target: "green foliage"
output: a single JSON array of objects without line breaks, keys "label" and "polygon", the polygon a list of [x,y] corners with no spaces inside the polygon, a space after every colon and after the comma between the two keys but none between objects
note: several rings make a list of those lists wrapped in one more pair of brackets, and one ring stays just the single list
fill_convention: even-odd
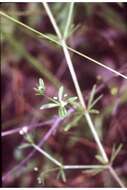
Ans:
[{"label": "green foliage", "polygon": [[87,109],[89,113],[97,114],[100,112],[98,110],[93,108],[102,97],[102,95],[98,96],[95,100],[94,98],[96,93],[96,85],[94,85],[91,91],[90,96],[88,102]]},{"label": "green foliage", "polygon": [[65,124],[64,131],[67,132],[68,131],[72,128],[76,126],[81,119],[83,115],[84,114],[82,114],[75,116],[75,117],[71,122],[66,125]]},{"label": "green foliage", "polygon": [[101,167],[103,168],[94,168],[88,169],[82,172],[82,173],[89,174],[93,176],[98,174],[102,172],[105,168]]},{"label": "green foliage", "polygon": [[19,147],[18,145],[18,149],[24,149],[32,146],[30,145],[32,144],[26,143],[22,143]]},{"label": "green foliage", "polygon": [[106,162],[105,161],[101,155],[96,155],[95,157],[100,163],[105,165],[106,164],[108,163]]},{"label": "green foliage", "polygon": [[59,173],[58,171],[57,179],[61,178],[63,182],[66,182],[66,176],[63,168],[60,168]]},{"label": "green foliage", "polygon": [[[40,108],[41,110],[53,108],[57,107],[58,109],[58,115],[63,118],[67,116],[68,114],[67,106],[69,105],[73,106],[73,105],[77,99],[77,97],[68,97],[68,95],[64,93],[64,88],[65,87],[61,86],[58,91],[58,97],[52,97],[54,98],[47,97],[50,102],[41,106]],[[42,95],[42,96],[44,95],[45,87],[43,79],[39,79],[39,83],[38,83],[36,88],[33,89],[37,92],[37,95]]]},{"label": "green foliage", "polygon": [[62,34],[63,35],[64,35],[65,27],[67,23],[67,17],[69,13],[70,3],[54,3],[52,6],[53,13],[57,23]]},{"label": "green foliage", "polygon": [[121,150],[123,145],[121,144],[119,144],[117,148],[115,145],[113,145],[112,152],[110,160],[111,163],[113,163],[113,162]]},{"label": "green foliage", "polygon": [[43,95],[45,90],[45,87],[44,82],[40,77],[39,79],[39,83],[38,83],[36,88],[33,89],[36,91],[36,95]]},{"label": "green foliage", "polygon": [[[58,110],[58,115],[63,118],[67,116],[68,114],[68,108],[70,107],[75,108],[79,108],[75,106],[77,102],[77,97],[68,97],[68,95],[64,93],[64,88],[65,87],[61,86],[58,91],[58,96],[53,98],[47,97],[47,98],[50,102],[41,106],[40,109],[45,110],[43,109],[57,108]],[[18,43],[16,44],[13,37],[13,30],[14,30],[13,25],[9,25],[7,24],[3,29],[2,33],[9,33],[5,35],[5,39],[7,37],[9,43],[24,57],[28,60],[28,62],[32,64],[36,69],[37,70],[41,71],[42,74],[53,82],[54,81],[54,84],[59,84],[57,80],[55,80],[57,79],[53,80],[53,76],[42,66],[39,66],[38,62],[26,52]],[[57,9],[55,17],[57,18],[58,26],[59,24],[63,37],[64,35],[65,39],[69,37],[72,33],[74,31],[72,26],[72,18],[68,21],[70,5],[69,4],[65,4],[57,3],[56,5]],[[94,85],[89,98],[87,109],[89,113],[99,114],[98,110],[94,109],[94,107],[99,100],[101,99],[102,95],[96,98],[97,99],[94,98],[96,93],[96,85]],[[71,129],[73,127],[75,127],[82,117],[82,111],[81,109],[81,113],[76,112],[74,120],[70,122],[70,123],[66,125],[64,130],[67,131]],[[45,96],[45,86],[44,81],[40,78],[36,88],[33,89],[35,90],[37,95]],[[24,135],[25,139],[31,144],[25,143],[24,143],[20,146],[17,148],[22,149],[29,147],[33,143],[33,139],[31,135],[28,133]],[[117,148],[113,145],[112,153],[110,161],[112,163],[115,159],[119,153],[122,147],[121,143]],[[92,173],[92,175],[95,175],[100,172],[104,170],[104,168],[92,168],[88,170],[83,171],[86,173]],[[61,167],[59,168],[58,179],[60,176],[64,183],[65,181],[66,183],[66,178],[64,170],[65,169]],[[57,169],[50,169],[43,172],[42,173],[42,180],[39,177],[39,183],[43,180],[43,183],[45,179],[51,171],[55,171]],[[107,164],[104,160],[101,155],[96,155],[96,159],[103,165]],[[118,88],[112,88],[111,90],[111,94],[115,96],[118,92]],[[51,34],[45,34],[54,40],[50,39],[51,41],[55,40],[59,40],[58,39],[55,35]],[[43,36],[43,34],[38,32],[33,29],[32,30],[32,31],[39,35]],[[107,18],[107,16],[112,14],[109,10],[105,11],[110,14],[105,14]],[[10,19],[12,20],[16,23],[20,23],[20,25],[25,26],[19,22],[13,20],[15,19]],[[68,22],[69,23],[65,33],[65,29]],[[30,29],[30,27],[26,27],[24,28]],[[117,24],[118,24],[122,22],[117,22]],[[112,20],[108,20],[111,21],[112,23]],[[12,36],[10,39],[11,34]],[[49,160],[53,160],[53,157],[52,159]],[[4,19],[3,22],[5,22]],[[47,36],[46,39],[48,39]],[[61,85],[56,85],[59,86]]]},{"label": "green foliage", "polygon": [[38,182],[43,183],[41,184],[45,185],[45,181],[47,177],[51,175],[51,173],[59,169],[58,167],[54,168],[52,168],[46,167],[44,171],[41,172],[38,178],[37,177]]}]

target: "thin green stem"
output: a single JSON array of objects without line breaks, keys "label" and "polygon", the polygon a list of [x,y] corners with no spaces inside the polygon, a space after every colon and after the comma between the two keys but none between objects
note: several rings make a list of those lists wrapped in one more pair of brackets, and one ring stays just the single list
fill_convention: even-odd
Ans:
[{"label": "thin green stem", "polygon": [[115,74],[115,75],[120,76],[125,79],[127,80],[127,76],[123,74],[122,74],[119,72],[109,67],[94,59],[78,51],[73,49],[73,48],[67,46],[68,49],[76,54],[81,56],[82,57],[83,57],[92,62],[95,63],[100,66],[110,71]]},{"label": "thin green stem", "polygon": [[51,41],[57,44],[60,43],[55,40],[42,33],[31,27],[19,21],[11,16],[10,16],[5,13],[1,11],[0,10],[0,15],[1,15],[14,22],[20,25],[21,26],[22,26],[27,29],[42,37]]},{"label": "thin green stem", "polygon": [[120,187],[125,188],[125,186],[119,177],[116,172],[110,164],[108,167],[108,168],[111,174],[115,180],[116,180]]},{"label": "thin green stem", "polygon": [[[30,30],[38,35],[55,43],[61,46],[62,46],[68,66],[70,70],[75,87],[80,101],[85,111],[85,113],[84,114],[91,130],[96,141],[98,145],[100,151],[105,161],[108,162],[108,159],[103,147],[99,139],[93,124],[90,116],[88,112],[86,112],[86,108],[85,104],[77,79],[73,66],[68,50],[68,49],[73,52],[95,63],[119,76],[124,77],[122,78],[127,79],[127,76],[126,76],[111,68],[91,58],[86,55],[79,52],[75,50],[70,47],[68,47],[63,39],[58,27],[57,27],[56,23],[48,6],[47,3],[44,2],[46,10],[51,20],[55,30],[60,40],[60,42],[56,41],[44,34],[26,25],[12,17],[0,11],[0,14],[5,17],[20,25],[29,30]],[[63,165],[47,153],[43,150],[38,147],[37,145],[33,144],[32,145],[33,147],[49,159],[55,164],[60,167],[63,167]],[[110,166],[108,168],[110,172],[114,178],[119,184],[121,187],[125,187],[124,186],[114,169]],[[67,169],[68,167],[73,168],[78,168],[79,166],[69,166],[64,167]],[[81,166],[79,167],[84,167],[86,166]]]},{"label": "thin green stem", "polygon": [[35,144],[33,143],[31,143],[31,146],[36,149],[36,150],[42,154],[56,165],[66,170],[69,169],[95,169],[102,168],[106,169],[107,167],[107,165],[64,165],[57,160],[48,153]]},{"label": "thin green stem", "polygon": [[96,142],[100,151],[101,155],[102,155],[105,162],[106,163],[108,163],[108,159],[104,149],[97,134],[93,124],[91,118],[89,114],[86,110],[86,107],[82,93],[78,83],[77,77],[74,69],[70,55],[68,50],[66,46],[65,40],[62,38],[62,34],[60,32],[59,28],[56,23],[55,19],[52,14],[48,5],[46,2],[43,2],[44,7],[47,13],[54,28],[58,37],[61,42],[63,50],[65,56],[66,62],[69,68],[69,70],[71,74],[74,85],[78,96],[81,104],[84,110],[84,114],[87,121],[88,125],[90,128]]},{"label": "thin green stem", "polygon": [[[58,41],[53,39],[47,35],[42,33],[43,32],[40,32],[21,22],[14,18],[1,11],[0,10],[0,14],[10,20],[18,24],[31,31],[43,38],[44,38],[60,46],[62,46],[62,44]],[[76,50],[75,50],[72,48],[66,45],[66,48],[78,55],[79,55],[84,58],[94,63],[95,63],[100,66],[110,71],[115,74],[115,75],[120,76],[125,79],[127,79],[127,76],[109,67],[94,59]]]},{"label": "thin green stem", "polygon": [[69,9],[68,13],[69,11],[67,21],[65,28],[63,37],[64,37],[65,40],[67,38],[70,27],[70,26],[72,19],[73,12],[74,6],[74,2],[71,2],[70,5]]},{"label": "thin green stem", "polygon": [[65,165],[64,164],[63,169],[67,170],[65,169],[98,169],[102,168],[106,169],[107,167],[107,165]]},{"label": "thin green stem", "polygon": [[[88,112],[86,110],[86,106],[80,89],[76,75],[69,52],[67,48],[65,40],[63,39],[55,20],[55,19],[52,14],[48,5],[45,1],[43,4],[47,13],[54,28],[58,36],[61,43],[66,60],[68,66],[72,77],[75,88],[81,104],[84,109],[84,114],[87,121],[88,125],[90,128],[95,140],[97,144],[101,154],[106,164],[107,163],[108,165],[108,158],[104,149],[99,138],[92,121],[90,116]],[[114,178],[119,184],[121,187],[125,187],[124,186],[122,182],[115,172],[113,168],[110,165],[108,168],[110,172]]]},{"label": "thin green stem", "polygon": [[39,152],[44,155],[44,156],[50,160],[56,165],[60,167],[63,167],[63,165],[58,161],[50,155],[45,151],[35,144],[33,143],[30,145],[37,150]]},{"label": "thin green stem", "polygon": [[107,167],[114,178],[120,186],[120,187],[125,188],[124,184],[123,183],[120,179],[116,172],[115,171],[112,167],[111,165],[64,165],[60,163],[60,162],[50,155],[45,151],[35,144],[33,143],[31,143],[31,146],[36,149],[36,150],[42,154],[56,165],[59,167],[65,169],[63,170],[74,169],[99,169],[103,168],[101,169],[107,169]]}]

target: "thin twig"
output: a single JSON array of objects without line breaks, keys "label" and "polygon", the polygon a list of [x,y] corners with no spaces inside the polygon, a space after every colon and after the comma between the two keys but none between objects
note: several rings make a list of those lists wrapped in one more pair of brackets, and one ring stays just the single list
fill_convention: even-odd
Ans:
[{"label": "thin twig", "polygon": [[[69,52],[67,48],[65,40],[63,39],[55,20],[55,19],[52,14],[48,5],[46,2],[43,2],[44,7],[54,28],[56,32],[57,36],[58,36],[62,46],[63,50],[67,63],[68,66],[72,77],[75,88],[81,104],[84,109],[84,114],[87,121],[88,125],[90,128],[95,140],[97,144],[101,154],[106,164],[107,162],[108,164],[108,158],[105,151],[103,147],[96,131],[94,127],[93,123],[89,114],[86,110],[86,106],[84,101],[83,96],[80,89],[76,75]],[[118,175],[112,174],[116,172],[114,170],[111,166],[109,169],[110,172],[114,177],[121,187],[123,187],[124,186]]]},{"label": "thin twig", "polygon": [[[46,35],[43,34],[28,26],[15,19],[0,11],[0,13],[3,17],[4,16],[9,19],[21,25],[37,34],[44,37],[45,38],[50,40],[51,41],[52,41],[57,44],[63,47],[64,53],[67,55],[65,56],[69,61],[68,56],[69,58],[69,53],[67,49],[68,49],[77,54],[97,64],[106,69],[107,69],[115,74],[117,74],[119,76],[124,77],[122,78],[127,79],[127,76],[124,75],[109,67],[83,54],[67,46],[64,40],[63,41],[60,34],[59,31],[59,28],[56,27],[57,35],[58,33],[59,33],[59,34],[58,37],[59,35],[60,42],[58,42],[52,39]],[[112,167],[109,168],[110,172],[120,185],[121,187],[125,187],[124,186],[121,181]],[[80,87],[77,91],[78,95],[83,107],[85,108],[85,103],[82,101],[83,99],[80,89]],[[92,122],[90,117],[88,116],[89,114],[86,111],[85,113],[85,117],[87,113],[87,117],[86,118],[88,123],[92,126],[95,131],[93,124],[90,124]],[[102,146],[102,151],[100,147],[101,143],[100,142],[100,146],[98,143],[98,145],[103,156],[104,157],[105,157],[105,160],[107,160],[107,158],[106,154],[103,155],[103,150],[102,152],[103,148]],[[26,159],[31,158],[32,152],[31,152]],[[77,85],[75,81],[75,88],[78,84],[79,87],[78,82]],[[73,70],[73,64],[72,66],[72,72]],[[73,76],[76,80],[77,78]],[[23,162],[21,163],[25,163],[27,162]],[[95,135],[94,138],[96,139]],[[53,14],[49,15],[52,16],[52,15]],[[73,63],[71,62],[70,62],[71,64]],[[88,121],[90,120],[91,122]],[[42,144],[45,142],[41,143]],[[79,93],[78,91],[79,89]],[[34,150],[33,152],[35,152]],[[58,32],[57,30],[58,29]],[[71,66],[70,67],[71,69]],[[95,132],[96,134],[96,131]]]},{"label": "thin twig", "polygon": [[42,154],[46,157],[52,162],[56,165],[63,169],[67,170],[68,169],[96,169],[100,168],[105,169],[107,168],[107,165],[64,165],[57,160],[52,156],[37,145],[33,143],[31,143],[31,146],[36,149],[36,150]]},{"label": "thin twig", "polygon": [[[33,156],[36,152],[36,149],[35,149],[30,153],[28,154],[24,160],[23,160],[17,165],[10,170],[4,175],[3,174],[2,181],[5,181],[8,176],[12,175],[12,173],[19,171],[24,165],[28,163],[28,162]],[[59,125],[62,120],[61,118],[56,118],[56,120],[54,124],[52,126],[44,136],[38,144],[39,147],[41,147],[50,137],[54,132],[55,131],[56,133],[57,128],[61,125]]]},{"label": "thin twig", "polygon": [[[34,29],[27,25],[19,21],[12,17],[1,11],[0,10],[0,14],[10,20],[18,24],[31,31],[43,38],[44,38],[60,46],[62,46],[62,44],[58,41],[53,39],[47,35],[42,33],[43,32],[40,32],[35,29]],[[94,63],[95,63],[100,66],[110,71],[116,75],[120,76],[125,79],[127,79],[127,76],[111,68],[96,60],[86,55],[85,54],[78,51],[66,45],[66,48],[78,55],[79,55],[84,58]]]},{"label": "thin twig", "polygon": [[[41,147],[50,137],[50,136],[54,134],[55,131],[55,134],[58,128],[59,126],[60,128],[60,123],[62,122],[63,118],[57,117],[56,116],[54,124],[52,126],[40,141],[37,145],[39,147]],[[5,181],[8,176],[12,175],[12,173],[19,171],[20,171],[20,170],[24,165],[28,163],[28,162],[33,156],[36,152],[36,150],[35,148],[32,152],[27,155],[25,159],[21,161],[21,162],[10,170],[4,175],[3,174],[2,181]],[[67,112],[71,113],[75,110],[71,109]]]},{"label": "thin twig", "polygon": [[70,25],[72,20],[73,10],[74,6],[74,2],[71,2],[69,8],[69,9],[68,13],[69,11],[68,16],[65,28],[63,36],[63,37],[66,41],[67,35],[68,37],[68,32],[70,28]]},{"label": "thin twig", "polygon": [[75,88],[81,104],[84,109],[84,114],[90,128],[95,140],[98,145],[101,155],[102,154],[103,158],[107,164],[108,160],[108,159],[103,147],[97,134],[93,124],[91,118],[89,114],[86,110],[86,107],[82,93],[79,86],[77,78],[72,62],[70,55],[66,46],[65,40],[63,39],[58,27],[54,18],[47,3],[45,2],[43,2],[44,7],[48,15],[56,33],[58,35],[59,39],[61,42],[63,50],[66,60],[68,66],[72,77]]},{"label": "thin twig", "polygon": [[102,168],[106,169],[107,167],[107,165],[64,165],[64,167],[62,167],[66,170],[67,169],[97,169]]},{"label": "thin twig", "polygon": [[[53,124],[54,119],[50,120],[43,122],[31,125],[25,125],[25,127],[29,128],[28,129],[28,131],[31,131],[32,129],[40,127],[51,124],[52,122]],[[12,135],[16,133],[20,133],[19,132],[24,126],[21,127],[18,127],[18,128],[5,131],[2,132],[1,136],[4,137],[10,135]]]},{"label": "thin twig", "polygon": [[30,145],[42,154],[47,158],[50,160],[55,164],[60,167],[63,167],[63,165],[53,157],[45,151],[35,144],[33,143]]},{"label": "thin twig", "polygon": [[108,168],[113,177],[122,188],[126,188],[125,187],[123,183],[120,179],[116,172],[110,164],[108,167]]}]

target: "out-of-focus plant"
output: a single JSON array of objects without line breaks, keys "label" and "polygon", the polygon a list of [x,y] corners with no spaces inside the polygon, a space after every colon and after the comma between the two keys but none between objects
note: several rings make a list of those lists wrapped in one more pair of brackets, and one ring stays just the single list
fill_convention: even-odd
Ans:
[{"label": "out-of-focus plant", "polygon": [[51,98],[45,95],[44,95],[45,87],[44,82],[40,77],[39,82],[37,86],[38,87],[33,89],[37,92],[37,95],[42,95],[43,97],[43,94],[50,102],[41,106],[40,108],[41,110],[53,108],[57,108],[58,110],[58,115],[61,117],[66,117],[68,114],[67,108],[70,104],[72,107],[77,99],[77,97],[68,97],[68,95],[64,93],[64,88],[65,87],[61,86],[58,91],[58,96],[56,97]]}]

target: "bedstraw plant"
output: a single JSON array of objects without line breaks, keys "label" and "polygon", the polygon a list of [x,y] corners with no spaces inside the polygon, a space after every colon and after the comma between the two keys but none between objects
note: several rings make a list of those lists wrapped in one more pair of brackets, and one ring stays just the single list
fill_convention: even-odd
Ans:
[{"label": "bedstraw plant", "polygon": [[[23,27],[33,32],[39,36],[48,40],[58,45],[62,48],[65,58],[75,89],[77,96],[72,96],[67,93],[63,85],[58,85],[59,87],[55,96],[51,97],[47,96],[45,81],[41,78],[39,78],[38,82],[34,90],[37,96],[44,97],[48,101],[44,104],[40,105],[40,112],[43,112],[45,110],[53,109],[57,110],[57,117],[56,121],[53,120],[54,123],[53,126],[43,139],[41,143],[36,144],[36,141],[30,132],[28,127],[26,126],[14,132],[19,132],[19,134],[23,136],[26,142],[20,146],[19,149],[22,149],[30,147],[37,151],[53,163],[54,167],[46,169],[48,171],[43,171],[38,178],[38,183],[44,183],[46,176],[50,175],[51,172],[57,171],[57,178],[61,178],[65,183],[67,179],[66,174],[66,170],[74,170],[76,173],[76,170],[82,170],[82,173],[90,173],[94,175],[108,169],[109,172],[119,185],[121,187],[125,187],[123,182],[118,175],[113,165],[115,159],[118,155],[122,147],[121,143],[117,148],[113,145],[112,151],[111,158],[108,157],[101,141],[95,127],[91,116],[94,114],[100,114],[99,110],[96,109],[96,105],[101,98],[103,98],[103,94],[95,98],[97,86],[95,84],[92,89],[88,99],[88,104],[84,99],[77,77],[76,72],[73,65],[72,58],[70,52],[77,54],[102,67],[106,69],[116,75],[120,76],[125,79],[127,79],[127,77],[119,72],[89,57],[72,48],[67,45],[67,39],[73,32],[75,28],[74,25],[72,28],[72,23],[74,7],[74,2],[68,3],[68,13],[66,23],[64,26],[58,27],[56,20],[51,11],[48,3],[44,2],[43,1],[43,5],[53,27],[56,33],[57,34],[53,36],[49,34],[44,34],[28,26],[2,11],[0,12],[1,16],[6,18]],[[80,120],[84,118],[88,125],[88,126],[97,145],[98,149],[96,156],[95,156],[99,164],[93,165],[66,165],[60,161],[59,161],[52,155],[42,148],[41,147],[44,142],[53,134],[58,125],[59,126],[61,121],[65,120],[70,117],[72,113],[75,113],[74,117],[71,121],[64,126],[64,131],[65,133],[71,129],[71,128],[75,127]],[[34,169],[37,173],[38,168]],[[10,133],[4,133],[3,136]],[[26,161],[30,159],[27,157]]]}]

